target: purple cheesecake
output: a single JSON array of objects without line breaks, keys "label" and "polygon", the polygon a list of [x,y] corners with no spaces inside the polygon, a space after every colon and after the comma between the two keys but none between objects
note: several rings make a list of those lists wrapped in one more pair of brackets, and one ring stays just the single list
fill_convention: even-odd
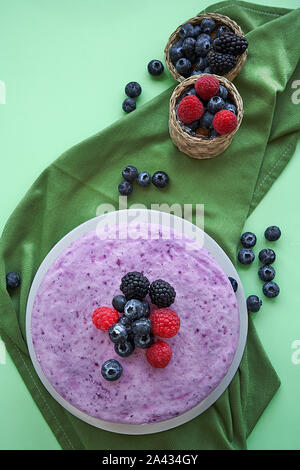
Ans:
[{"label": "purple cheesecake", "polygon": [[[240,323],[236,297],[227,276],[209,252],[203,248],[187,249],[189,239],[172,237],[152,239],[138,235],[127,239],[120,237],[113,239],[99,236],[99,232],[93,231],[82,236],[74,242],[59,256],[46,273],[39,287],[34,304],[31,321],[32,340],[37,359],[47,379],[58,393],[74,407],[92,417],[115,423],[142,424],[157,423],[177,416],[196,406],[218,386],[230,368],[238,344]],[[137,348],[130,357],[122,358],[116,354],[107,332],[96,329],[91,320],[92,311],[101,306],[111,307],[112,298],[120,292],[121,278],[130,271],[141,271],[151,282],[157,279],[168,281],[176,289],[176,298],[171,307],[180,317],[181,327],[176,336],[165,340],[172,347],[172,358],[168,366],[162,369],[153,368],[146,360],[145,350]],[[101,365],[108,359],[117,359],[123,367],[123,373],[119,379],[113,382],[106,381],[101,374]]]}]

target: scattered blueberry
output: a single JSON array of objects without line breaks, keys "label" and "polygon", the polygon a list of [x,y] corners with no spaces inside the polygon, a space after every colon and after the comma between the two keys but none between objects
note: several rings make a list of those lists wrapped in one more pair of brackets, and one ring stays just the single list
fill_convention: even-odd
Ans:
[{"label": "scattered blueberry", "polygon": [[236,106],[232,103],[231,102],[227,102],[225,103],[225,107],[224,109],[228,110],[234,113],[235,114],[237,114],[237,110]]},{"label": "scattered blueberry", "polygon": [[150,335],[135,335],[134,338],[134,342],[136,346],[136,347],[144,349],[150,347],[153,343],[153,341],[154,339],[152,334],[148,334]]},{"label": "scattered blueberry", "polygon": [[19,287],[21,283],[21,275],[15,272],[9,272],[6,276],[6,286],[8,290],[13,290]]},{"label": "scattered blueberry", "polygon": [[176,62],[176,69],[179,74],[185,77],[189,76],[192,70],[192,63],[187,59],[183,57]]},{"label": "scattered blueberry", "polygon": [[241,264],[249,265],[250,264],[254,261],[255,257],[254,253],[253,252],[250,248],[243,248],[239,250],[238,255],[238,259]]},{"label": "scattered blueberry", "polygon": [[237,281],[233,278],[229,276],[228,278],[231,283],[232,287],[235,293],[236,291],[237,293],[238,285]]},{"label": "scattered blueberry", "polygon": [[141,87],[139,83],[132,81],[134,82],[130,82],[126,85],[125,90],[126,95],[131,98],[135,98],[139,96],[140,95],[142,91]]},{"label": "scattered blueberry", "polygon": [[132,323],[130,319],[124,315],[119,319],[119,323],[120,323],[124,326],[125,326],[127,334],[128,335],[132,333]]},{"label": "scattered blueberry", "polygon": [[275,252],[271,249],[264,249],[259,252],[259,260],[260,260],[262,264],[267,265],[271,264],[275,261],[276,257],[276,256]]},{"label": "scattered blueberry", "polygon": [[152,182],[155,186],[159,188],[163,188],[167,186],[169,182],[169,178],[167,174],[163,171],[156,171],[152,177]]},{"label": "scattered blueberry", "polygon": [[254,233],[250,232],[246,232],[242,234],[240,238],[241,244],[246,248],[251,248],[254,246],[255,246],[257,239]]},{"label": "scattered blueberry", "polygon": [[225,103],[223,99],[219,96],[215,96],[211,98],[210,99],[207,104],[207,109],[210,113],[215,114],[219,111],[223,109],[225,107]]},{"label": "scattered blueberry", "polygon": [[151,182],[151,177],[149,173],[147,172],[142,172],[140,173],[139,173],[137,181],[140,186],[148,186]]},{"label": "scattered blueberry", "polygon": [[204,128],[205,129],[210,129],[212,128],[212,124],[214,116],[213,114],[208,111],[205,111],[200,120],[200,127]]},{"label": "scattered blueberry", "polygon": [[152,324],[150,320],[147,318],[143,317],[133,322],[132,325],[133,334],[141,336],[150,334],[152,330]]},{"label": "scattered blueberry", "polygon": [[131,182],[135,180],[138,176],[138,172],[137,168],[131,165],[129,165],[123,169],[122,174],[123,178],[127,181]]},{"label": "scattered blueberry", "polygon": [[195,50],[196,55],[202,57],[206,57],[210,49],[211,45],[211,39],[209,35],[205,34],[201,34],[196,41]]},{"label": "scattered blueberry", "polygon": [[111,359],[103,363],[101,370],[102,375],[106,380],[111,381],[115,381],[115,380],[119,379],[122,374],[123,369],[121,365],[117,360]]},{"label": "scattered blueberry", "polygon": [[131,320],[132,321],[134,321],[144,316],[144,306],[142,302],[142,301],[136,299],[132,299],[127,302],[125,306],[124,311],[125,316]]},{"label": "scattered blueberry", "polygon": [[112,342],[116,343],[120,341],[125,341],[127,338],[127,333],[128,335],[126,328],[122,323],[118,322],[110,327],[108,331],[109,335],[110,338]]},{"label": "scattered blueberry", "polygon": [[207,34],[211,33],[215,29],[216,25],[215,21],[213,19],[209,18],[204,18],[201,23],[201,29],[203,33],[207,33]]},{"label": "scattered blueberry", "polygon": [[114,309],[121,313],[125,312],[124,311],[124,308],[127,302],[125,296],[121,295],[117,295],[113,298],[112,302],[112,306],[113,304]]},{"label": "scattered blueberry", "polygon": [[164,67],[161,61],[157,60],[153,60],[149,62],[148,67],[148,71],[151,75],[156,76],[157,76],[161,75],[164,70]]},{"label": "scattered blueberry", "polygon": [[194,27],[192,24],[188,23],[185,23],[181,28],[179,32],[179,36],[181,39],[185,39],[188,37],[193,37],[194,35]]},{"label": "scattered blueberry", "polygon": [[265,238],[269,241],[275,241],[279,239],[281,235],[281,231],[279,227],[275,226],[269,226],[265,231]]},{"label": "scattered blueberry", "polygon": [[116,343],[115,346],[115,351],[118,355],[122,357],[126,357],[130,356],[133,352],[135,348],[135,345],[131,338],[126,340],[127,341]]},{"label": "scattered blueberry", "polygon": [[136,108],[136,102],[131,98],[127,98],[123,101],[122,108],[126,113],[129,113],[135,110]]},{"label": "scattered blueberry", "polygon": [[259,311],[262,304],[262,301],[258,296],[254,295],[250,295],[247,299],[247,307],[248,311],[255,313]]},{"label": "scattered blueberry", "polygon": [[268,282],[263,285],[263,292],[265,296],[269,298],[273,298],[278,296],[280,291],[279,287],[277,283],[273,281],[269,282]]},{"label": "scattered blueberry", "polygon": [[131,183],[127,181],[123,181],[119,184],[118,189],[119,193],[124,196],[127,196],[132,193],[133,189],[133,187]]},{"label": "scattered blueberry", "polygon": [[275,275],[275,270],[272,266],[268,265],[264,265],[259,268],[258,274],[261,280],[267,282],[271,281],[274,279]]},{"label": "scattered blueberry", "polygon": [[226,87],[220,84],[219,87],[219,89],[217,93],[217,96],[219,96],[225,101],[227,99],[228,95],[228,91]]}]

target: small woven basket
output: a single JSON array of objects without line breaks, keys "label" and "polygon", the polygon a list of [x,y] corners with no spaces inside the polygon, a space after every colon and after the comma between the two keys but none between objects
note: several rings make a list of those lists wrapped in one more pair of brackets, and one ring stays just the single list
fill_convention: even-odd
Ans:
[{"label": "small woven basket", "polygon": [[198,159],[206,159],[215,157],[225,151],[225,150],[230,144],[241,123],[243,116],[243,101],[234,84],[224,77],[214,75],[219,81],[223,85],[228,89],[228,95],[237,108],[237,126],[235,130],[228,134],[219,136],[215,138],[211,139],[200,134],[193,136],[184,131],[183,127],[179,124],[176,113],[176,108],[177,100],[187,89],[194,85],[194,84],[199,77],[207,74],[198,74],[183,80],[174,90],[170,100],[169,127],[170,136],[173,142],[182,152],[191,157]]},{"label": "small woven basket", "polygon": [[[179,32],[183,24],[190,23],[194,25],[199,24],[203,18],[212,18],[216,23],[216,27],[223,25],[230,27],[237,35],[243,36],[244,34],[242,30],[238,25],[238,24],[228,17],[214,13],[208,13],[206,14],[200,14],[186,21],[175,30],[170,36],[164,51],[164,55],[167,68],[175,80],[179,81],[183,81],[185,78],[178,73],[175,67],[171,61],[169,55],[169,50],[172,45],[176,43],[179,39]],[[233,81],[234,79],[240,72],[245,63],[248,53],[248,48],[243,54],[239,56],[237,62],[236,66],[225,75],[224,75],[228,80]],[[214,39],[214,36],[211,37]]]}]

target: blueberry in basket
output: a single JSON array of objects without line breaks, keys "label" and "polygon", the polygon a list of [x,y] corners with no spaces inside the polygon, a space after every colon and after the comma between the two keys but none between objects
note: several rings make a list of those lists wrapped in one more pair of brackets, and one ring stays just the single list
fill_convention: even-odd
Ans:
[{"label": "blueberry in basket", "polygon": [[238,59],[248,48],[248,40],[243,36],[237,35],[229,26],[217,23],[213,18],[204,18],[196,25],[189,23],[184,24],[179,31],[177,42],[173,43],[169,50],[169,58],[179,75],[186,78],[196,74],[196,71],[221,75],[225,75],[236,66]]}]

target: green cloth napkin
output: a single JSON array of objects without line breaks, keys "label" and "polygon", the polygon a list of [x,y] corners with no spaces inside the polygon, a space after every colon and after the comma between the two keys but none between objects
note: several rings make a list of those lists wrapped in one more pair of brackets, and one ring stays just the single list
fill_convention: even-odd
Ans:
[{"label": "green cloth napkin", "polygon": [[[68,232],[81,223],[95,216],[98,205],[107,202],[118,206],[117,186],[119,182],[121,168],[128,163],[152,173],[158,169],[167,170],[171,179],[170,187],[162,192],[153,188],[135,188],[129,203],[156,203],[205,204],[205,229],[226,251],[234,262],[238,239],[248,214],[254,209],[294,153],[300,125],[295,105],[291,102],[292,80],[300,76],[298,61],[300,54],[300,9],[292,11],[230,0],[212,6],[206,10],[227,15],[240,24],[249,41],[249,56],[245,66],[235,83],[243,98],[245,110],[243,122],[230,147],[219,158],[203,161],[192,159],[179,152],[170,139],[168,132],[168,104],[173,88],[166,91],[138,110],[96,135],[69,150],[44,171],[11,216],[4,230],[0,245],[0,333],[23,379],[61,446],[67,449],[245,449],[247,437],[279,386],[279,380],[260,343],[250,318],[247,344],[241,364],[231,384],[214,405],[201,415],[188,423],[172,430],[148,436],[129,436],[110,433],[90,426],[65,411],[48,393],[36,375],[28,354],[25,330],[25,315],[28,292],[37,269],[49,250]],[[10,297],[6,290],[5,272],[20,271],[23,280],[21,288]]]}]

